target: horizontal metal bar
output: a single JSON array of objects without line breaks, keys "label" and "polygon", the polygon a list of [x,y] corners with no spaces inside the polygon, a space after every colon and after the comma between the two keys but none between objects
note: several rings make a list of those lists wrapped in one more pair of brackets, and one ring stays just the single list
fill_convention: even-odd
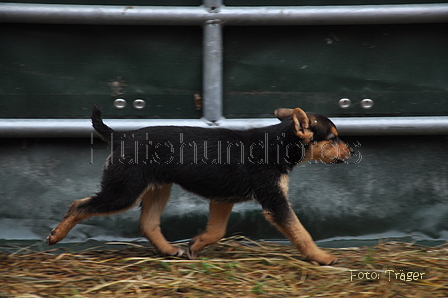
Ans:
[{"label": "horizontal metal bar", "polygon": [[430,117],[367,117],[345,118],[332,118],[332,119],[341,135],[422,135],[448,135],[448,116],[432,116]]},{"label": "horizontal metal bar", "polygon": [[416,5],[368,5],[346,6],[308,6],[286,7],[267,7],[233,8],[229,7],[218,13],[218,18],[222,20],[225,24],[238,25],[331,25],[354,24],[377,24],[400,23],[415,23],[448,22],[448,4],[418,4]]},{"label": "horizontal metal bar", "polygon": [[[342,118],[336,117],[331,119],[338,128],[341,135],[345,136],[352,135],[356,136],[379,135],[448,135],[448,116],[441,116],[439,117],[364,117]],[[58,137],[62,138],[83,137],[89,137],[94,131],[91,126],[90,120],[86,119],[0,119],[0,137],[7,138],[11,138]],[[202,119],[104,119],[105,123],[111,127],[118,130],[132,130],[149,126],[159,126],[163,125],[209,127],[221,127],[235,129],[245,129],[272,125],[280,122],[274,118],[252,118],[250,119],[222,119],[214,124]]]},{"label": "horizontal metal bar", "polygon": [[432,4],[375,5],[339,6],[297,6],[275,7],[230,7],[222,6],[212,13],[208,12],[206,7],[176,7],[142,6],[78,5],[5,3],[0,3],[0,22],[35,23],[74,24],[129,25],[201,25],[210,20],[219,19],[226,25],[256,26],[263,25],[313,25],[358,24],[416,23],[425,23],[448,22],[448,3]]}]

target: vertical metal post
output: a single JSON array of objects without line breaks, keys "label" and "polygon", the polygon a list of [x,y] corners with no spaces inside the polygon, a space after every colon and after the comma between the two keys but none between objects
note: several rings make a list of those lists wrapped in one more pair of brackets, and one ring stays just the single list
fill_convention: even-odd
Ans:
[{"label": "vertical metal post", "polygon": [[[222,23],[219,19],[207,21],[204,25],[203,32],[203,115],[206,120],[213,123],[219,121],[223,115],[222,107],[223,95],[223,79],[222,54],[223,50],[222,39]],[[210,14],[217,13],[219,12],[222,5],[222,0],[204,0],[204,6]]]},{"label": "vertical metal post", "polygon": [[214,122],[218,121],[223,116],[222,105],[223,95],[222,50],[222,26],[220,20],[212,20],[206,22],[204,26],[203,47],[203,99],[204,117],[207,121]]}]

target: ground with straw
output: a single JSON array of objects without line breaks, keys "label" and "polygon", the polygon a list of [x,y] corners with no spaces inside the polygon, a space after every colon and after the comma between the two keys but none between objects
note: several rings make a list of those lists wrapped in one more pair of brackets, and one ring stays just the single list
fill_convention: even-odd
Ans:
[{"label": "ground with straw", "polygon": [[0,297],[168,297],[390,297],[448,297],[448,243],[434,248],[399,242],[388,242],[369,247],[334,249],[325,249],[339,257],[339,263],[335,266],[318,266],[302,260],[295,247],[265,242],[255,242],[243,237],[233,237],[225,239],[204,251],[198,260],[187,260],[183,258],[160,258],[153,249],[142,243],[122,243],[115,249],[98,247],[79,251],[56,249],[41,251],[22,249],[16,251],[0,252]]}]

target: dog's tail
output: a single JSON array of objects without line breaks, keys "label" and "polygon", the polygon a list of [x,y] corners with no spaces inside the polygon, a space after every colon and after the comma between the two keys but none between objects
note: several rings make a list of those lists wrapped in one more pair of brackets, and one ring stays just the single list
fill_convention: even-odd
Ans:
[{"label": "dog's tail", "polygon": [[93,108],[91,118],[93,127],[101,138],[110,143],[114,132],[114,130],[103,123],[101,116],[102,114],[102,108],[97,104],[95,104]]}]

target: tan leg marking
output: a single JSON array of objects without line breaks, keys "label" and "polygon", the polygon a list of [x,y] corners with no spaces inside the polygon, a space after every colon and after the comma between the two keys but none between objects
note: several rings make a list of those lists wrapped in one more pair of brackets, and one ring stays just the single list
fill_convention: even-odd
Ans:
[{"label": "tan leg marking", "polygon": [[184,254],[184,250],[175,247],[168,242],[163,235],[160,228],[160,218],[163,211],[169,198],[172,184],[164,185],[148,188],[142,197],[142,207],[140,219],[140,228],[143,234],[159,251],[162,255],[173,255],[180,256]]},{"label": "tan leg marking", "polygon": [[[77,200],[72,203],[68,211],[56,228],[54,228],[46,240],[48,245],[52,245],[57,243],[65,238],[65,237],[74,226],[83,220],[93,216],[105,216],[118,213],[123,212],[133,207],[139,202],[146,190],[145,190],[134,203],[128,207],[113,212],[91,213],[87,212],[80,207],[86,202],[92,199],[92,197]],[[152,187],[148,187],[148,189]]]},{"label": "tan leg marking", "polygon": [[209,208],[209,218],[207,226],[206,231],[199,235],[194,238],[190,243],[187,252],[189,259],[195,259],[200,251],[206,247],[213,244],[217,242],[224,236],[226,232],[227,224],[229,218],[234,204],[226,203],[221,203],[213,201],[210,201]]},{"label": "tan leg marking", "polygon": [[317,246],[310,235],[300,222],[291,209],[290,217],[285,225],[279,225],[273,221],[270,215],[266,212],[264,212],[265,217],[297,247],[299,251],[303,254],[306,259],[316,261],[320,264],[325,265],[329,265],[333,264],[337,262],[337,258],[331,255],[324,252],[319,248]]},{"label": "tan leg marking", "polygon": [[[312,260],[324,265],[330,265],[337,262],[337,258],[322,251],[314,242],[311,236],[301,223],[291,208],[290,208],[289,213],[285,224],[280,225],[276,223],[269,212],[264,212],[265,217],[297,247],[298,249],[307,259]],[[285,197],[287,197],[288,185],[288,175],[283,175],[279,181],[280,188],[281,188]]]},{"label": "tan leg marking", "polygon": [[282,191],[283,195],[287,198],[288,198],[289,184],[289,178],[288,174],[284,174],[280,177],[278,185]]},{"label": "tan leg marking", "polygon": [[92,216],[94,214],[89,214],[82,212],[77,208],[86,201],[91,199],[91,197],[77,200],[72,203],[68,211],[56,228],[55,227],[47,238],[46,241],[48,245],[52,245],[57,243],[62,240],[75,225],[83,220]]}]

